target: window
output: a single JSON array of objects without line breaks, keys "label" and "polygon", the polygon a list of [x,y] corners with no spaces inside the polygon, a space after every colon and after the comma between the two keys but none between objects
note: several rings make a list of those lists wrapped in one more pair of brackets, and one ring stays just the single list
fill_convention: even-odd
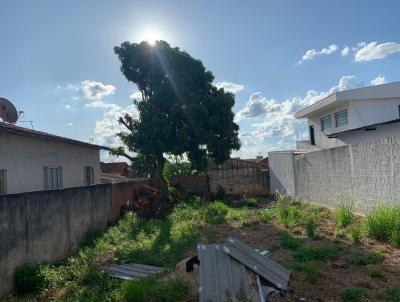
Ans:
[{"label": "window", "polygon": [[61,189],[63,186],[63,182],[62,167],[44,167],[44,189],[48,190]]},{"label": "window", "polygon": [[335,113],[336,127],[339,127],[347,125],[347,111],[346,109]]},{"label": "window", "polygon": [[8,193],[7,192],[7,170],[1,169],[0,170],[0,195]]},{"label": "window", "polygon": [[85,166],[87,167],[84,167],[84,185],[93,185],[94,183],[94,168],[89,166]]},{"label": "window", "polygon": [[329,115],[327,116],[325,116],[321,118],[321,128],[323,132],[326,129],[331,128],[331,116]]}]

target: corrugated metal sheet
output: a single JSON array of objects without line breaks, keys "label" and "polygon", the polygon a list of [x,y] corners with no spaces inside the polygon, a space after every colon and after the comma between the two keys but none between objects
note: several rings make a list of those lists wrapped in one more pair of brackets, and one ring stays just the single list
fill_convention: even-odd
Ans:
[{"label": "corrugated metal sheet", "polygon": [[267,257],[262,256],[251,248],[234,237],[231,236],[226,239],[227,243],[224,247],[224,251],[254,272],[264,278],[275,286],[279,289],[285,291],[287,290],[290,277],[290,271],[289,271],[277,263]]},{"label": "corrugated metal sheet", "polygon": [[244,297],[254,302],[264,302],[259,276],[251,271],[224,252],[223,249],[224,245],[214,244],[204,245],[206,244],[198,244],[198,254],[200,262],[199,273],[199,290],[200,302],[206,302],[211,301],[216,302],[233,301],[237,301]]},{"label": "corrugated metal sheet", "polygon": [[104,270],[109,276],[121,279],[128,280],[136,280],[160,273],[165,272],[165,269],[163,268],[148,265],[138,264],[123,264],[119,265],[113,264]]}]

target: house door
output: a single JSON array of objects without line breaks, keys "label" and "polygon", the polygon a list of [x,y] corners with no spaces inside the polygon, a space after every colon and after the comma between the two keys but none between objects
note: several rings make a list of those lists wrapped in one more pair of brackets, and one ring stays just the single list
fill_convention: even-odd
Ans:
[{"label": "house door", "polygon": [[313,126],[309,126],[310,141],[311,145],[315,145],[315,139],[314,132],[314,128]]}]

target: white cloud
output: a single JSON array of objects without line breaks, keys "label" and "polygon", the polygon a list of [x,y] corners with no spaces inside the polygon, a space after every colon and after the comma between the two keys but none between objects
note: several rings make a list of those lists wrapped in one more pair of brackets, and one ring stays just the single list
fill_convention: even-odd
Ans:
[{"label": "white cloud", "polygon": [[71,122],[66,125],[71,127],[75,125]]},{"label": "white cloud", "polygon": [[306,51],[306,52],[302,57],[302,59],[297,63],[300,64],[304,61],[311,60],[315,57],[319,55],[330,55],[334,53],[338,50],[338,46],[334,44],[332,44],[326,48],[320,49],[322,50],[310,49]]},{"label": "white cloud", "polygon": [[244,119],[262,117],[262,121],[253,122],[251,131],[240,131],[240,138],[243,146],[242,151],[248,149],[254,151],[252,146],[257,146],[262,152],[266,147],[267,140],[273,140],[275,143],[269,149],[281,149],[293,147],[296,140],[305,138],[307,131],[306,123],[301,120],[297,120],[293,117],[296,112],[335,92],[359,87],[363,84],[358,80],[356,76],[343,76],[336,85],[325,91],[321,91],[309,90],[304,97],[296,96],[283,101],[278,101],[274,99],[268,99],[260,92],[253,93],[243,109],[238,112],[235,117],[235,121],[239,122]]},{"label": "white cloud", "polygon": [[95,144],[107,146],[111,147],[115,147],[122,146],[122,141],[115,135],[122,131],[127,131],[125,127],[118,122],[119,118],[127,114],[131,115],[135,118],[138,118],[138,112],[135,105],[130,105],[124,108],[119,106],[115,104],[110,104],[107,109],[104,113],[102,117],[96,121],[94,132],[94,136],[90,138],[90,141]]},{"label": "white cloud", "polygon": [[133,100],[138,100],[138,101],[142,100],[142,95],[140,91],[137,91],[133,93],[128,97]]},{"label": "white cloud", "polygon": [[71,105],[67,104],[63,107],[65,107],[65,109],[71,109]]},{"label": "white cloud", "polygon": [[386,82],[386,80],[384,76],[378,76],[369,83],[372,85],[378,85],[385,84]]},{"label": "white cloud", "polygon": [[343,48],[341,52],[341,56],[347,56],[349,54],[350,50],[350,48],[346,46],[346,47]]},{"label": "white cloud", "polygon": [[235,94],[240,91],[244,89],[244,85],[237,84],[223,81],[224,82],[219,82],[215,83],[215,85],[218,89],[222,88],[226,91]]},{"label": "white cloud", "polygon": [[91,102],[84,105],[85,108],[108,108],[114,106],[114,104],[105,103],[105,102],[101,100],[98,100]]},{"label": "white cloud", "polygon": [[89,99],[90,100],[101,100],[103,97],[114,93],[116,89],[115,86],[111,85],[106,85],[100,82],[93,81],[89,80],[86,80],[81,82],[81,88],[85,98]]},{"label": "white cloud", "polygon": [[354,49],[355,52],[354,57],[355,62],[366,62],[379,59],[382,59],[392,54],[400,52],[400,43],[390,42],[379,44],[376,42],[372,42],[368,43],[362,42],[357,45]]}]

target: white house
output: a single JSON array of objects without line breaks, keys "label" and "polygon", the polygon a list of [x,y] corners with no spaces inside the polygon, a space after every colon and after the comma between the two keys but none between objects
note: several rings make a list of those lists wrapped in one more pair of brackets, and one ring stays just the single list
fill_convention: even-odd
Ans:
[{"label": "white house", "polygon": [[330,148],[388,136],[400,135],[400,82],[391,83],[349,90],[336,92],[296,113],[295,116],[298,119],[306,118],[308,120],[309,134],[309,140],[305,141],[297,142],[297,150],[302,151],[309,151]]},{"label": "white house", "polygon": [[11,124],[0,123],[0,194],[6,194],[73,187],[100,183],[100,158],[99,151],[103,147],[46,133],[16,126]]}]

